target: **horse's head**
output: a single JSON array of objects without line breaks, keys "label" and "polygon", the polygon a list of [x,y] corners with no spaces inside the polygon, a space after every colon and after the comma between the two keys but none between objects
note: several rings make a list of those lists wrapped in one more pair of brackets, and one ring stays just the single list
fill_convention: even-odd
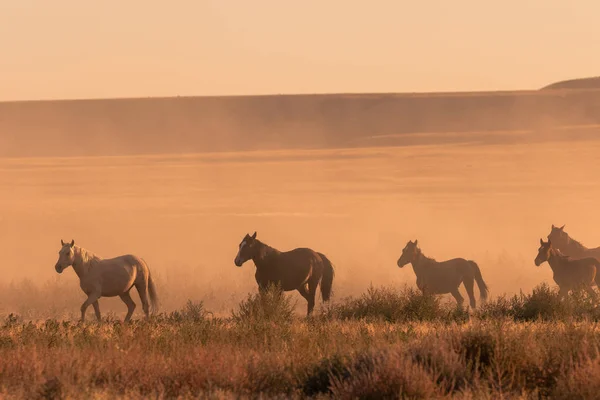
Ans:
[{"label": "horse's head", "polygon": [[561,227],[557,227],[553,225],[552,224],[551,232],[547,235],[547,239],[556,243],[560,246],[562,243],[563,245],[568,241],[569,237],[568,234],[564,231],[565,225]]},{"label": "horse's head", "polygon": [[534,261],[535,265],[539,266],[544,262],[548,261],[550,257],[552,246],[551,240],[548,240],[548,242],[544,242],[540,237],[540,246],[538,250],[538,253]]},{"label": "horse's head", "polygon": [[415,240],[413,244],[412,240],[408,242],[404,248],[400,257],[397,262],[398,267],[403,268],[406,264],[410,263],[415,259],[418,254],[419,250],[418,245],[418,240]]},{"label": "horse's head", "polygon": [[61,244],[62,246],[59,252],[59,258],[55,266],[55,269],[59,274],[63,272],[63,270],[72,265],[74,261],[74,251],[73,253],[74,239],[69,243],[65,243],[61,238]]},{"label": "horse's head", "polygon": [[234,261],[234,262],[237,267],[241,267],[245,262],[252,258],[255,254],[256,246],[255,247],[256,241],[256,237],[257,233],[256,232],[251,236],[247,234],[245,236],[239,245],[239,249]]}]

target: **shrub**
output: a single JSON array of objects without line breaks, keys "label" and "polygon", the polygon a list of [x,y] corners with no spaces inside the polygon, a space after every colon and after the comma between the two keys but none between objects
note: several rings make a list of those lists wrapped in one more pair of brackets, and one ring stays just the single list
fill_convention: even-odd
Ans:
[{"label": "shrub", "polygon": [[168,317],[170,320],[175,321],[182,322],[180,321],[200,322],[205,321],[206,317],[210,314],[212,315],[212,313],[206,310],[203,302],[193,302],[189,299],[185,306],[182,310],[172,312]]},{"label": "shrub", "polygon": [[396,398],[407,399],[431,399],[439,397],[439,391],[431,375],[423,367],[414,363],[398,350],[382,351],[374,350],[355,358],[348,369],[348,373],[344,376],[332,376],[331,392],[334,398],[340,398],[353,399],[357,398],[366,399]]},{"label": "shrub", "polygon": [[371,286],[358,298],[347,298],[343,303],[333,306],[327,311],[328,317],[344,319],[384,320],[390,322],[423,321],[448,321],[465,322],[469,318],[466,309],[462,309],[451,304],[442,304],[439,296],[423,294],[418,290],[411,288],[405,288],[401,291],[397,291],[391,288],[376,288]]},{"label": "shrub", "polygon": [[248,297],[239,304],[238,311],[232,311],[232,315],[233,321],[239,324],[274,323],[279,324],[287,324],[291,323],[294,317],[294,311],[295,305],[284,293],[278,285],[270,285],[267,289],[254,294],[249,294]]}]

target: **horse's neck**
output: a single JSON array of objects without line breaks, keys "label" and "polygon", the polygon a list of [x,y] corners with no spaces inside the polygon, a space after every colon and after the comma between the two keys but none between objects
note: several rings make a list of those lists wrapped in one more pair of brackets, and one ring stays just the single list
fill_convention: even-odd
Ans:
[{"label": "horse's neck", "polygon": [[411,263],[411,264],[416,275],[418,275],[423,271],[423,267],[427,264],[435,260],[426,256],[420,251],[418,253]]},{"label": "horse's neck", "polygon": [[569,237],[568,237],[565,242],[564,250],[565,249],[567,250],[565,251],[571,255],[580,255],[590,250],[582,244],[575,240]]},{"label": "horse's neck", "polygon": [[276,249],[261,242],[257,241],[258,250],[256,255],[252,258],[257,268],[260,268],[266,266],[270,257],[282,253]]},{"label": "horse's neck", "polygon": [[548,263],[553,271],[556,272],[561,272],[561,271],[565,265],[568,260],[565,256],[561,256],[559,252],[556,250],[552,249],[550,253],[550,255],[548,259]]},{"label": "horse's neck", "polygon": [[75,247],[74,252],[74,261],[72,266],[74,270],[80,279],[82,279],[89,273],[90,268],[98,261],[102,258],[84,249],[79,247]]}]

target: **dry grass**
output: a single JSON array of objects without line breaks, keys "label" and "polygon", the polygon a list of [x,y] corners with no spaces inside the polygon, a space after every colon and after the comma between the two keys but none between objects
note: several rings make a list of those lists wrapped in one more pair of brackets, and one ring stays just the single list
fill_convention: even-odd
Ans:
[{"label": "dry grass", "polygon": [[343,301],[308,319],[294,314],[290,296],[251,294],[234,309],[230,317],[216,318],[199,303],[190,302],[181,310],[126,324],[108,317],[103,323],[49,320],[33,322],[11,314],[0,325],[0,392],[4,398],[114,398],[184,398],[188,397],[237,398],[243,397],[282,398],[327,397],[344,398],[499,398],[589,398],[600,385],[598,312],[588,298],[575,296],[563,304],[558,303],[556,292],[540,285],[533,293],[497,299],[471,314],[454,306],[409,290],[399,292],[386,288],[372,288],[360,297]]},{"label": "dry grass", "polygon": [[[300,131],[281,128],[290,117],[283,111],[260,140],[248,126],[222,125],[223,135],[213,135],[187,120],[168,128],[143,114],[133,117],[139,134],[113,133],[124,140],[110,141],[103,132],[75,126],[94,116],[78,109],[75,122],[67,115],[47,114],[67,123],[78,140],[30,132],[27,146],[4,142],[7,153],[50,155],[112,154],[109,148],[144,150],[179,153],[180,145],[190,152],[208,148],[232,150],[252,144],[259,151],[214,154],[20,159],[0,159],[1,187],[8,195],[0,196],[3,270],[0,279],[0,398],[186,398],[276,398],[328,397],[345,398],[591,398],[600,386],[597,322],[600,315],[594,303],[581,295],[562,303],[547,286],[532,287],[541,282],[552,282],[551,268],[532,265],[540,238],[547,234],[552,224],[567,224],[569,233],[589,246],[597,246],[597,176],[600,142],[591,136],[598,130],[597,119],[564,115],[559,125],[535,118],[522,107],[514,119],[484,115],[474,119],[436,98],[427,112],[405,108],[408,118],[381,103],[358,122],[331,125],[332,136],[309,125]],[[101,299],[104,323],[93,323],[93,311],[88,310],[88,324],[76,323],[84,296],[72,271],[58,276],[53,268],[61,239],[71,240],[105,257],[133,253],[147,259],[157,283],[163,313],[148,321],[140,320],[139,300],[132,324],[121,324],[126,309],[119,299]],[[255,292],[254,267],[233,268],[232,262],[242,236],[255,230],[268,243],[282,250],[305,245],[327,254],[336,265],[333,303],[310,319],[303,318],[307,306],[297,293],[263,298],[245,294]],[[395,266],[401,249],[407,240],[419,239],[425,253],[439,260],[462,256],[477,260],[494,299],[470,315],[449,303],[398,287],[416,282],[412,269]],[[301,146],[305,143],[327,149],[266,151],[272,145]],[[174,147],[164,142],[164,131],[195,138],[198,147],[170,134]],[[6,129],[26,139],[24,124],[18,119]],[[329,114],[354,115],[352,108],[339,109],[328,102]],[[207,119],[194,111],[195,118],[217,124],[228,119],[216,114]],[[533,108],[550,92],[522,99]],[[46,122],[23,111],[20,115],[46,129]],[[338,144],[380,146],[375,148],[334,149]],[[468,102],[490,109],[476,94]],[[398,131],[396,121],[420,126]],[[466,135],[460,126],[488,132]],[[506,96],[502,100],[511,111],[518,107]],[[93,142],[90,146],[79,140],[83,131]],[[398,135],[403,132],[431,132],[427,135]],[[115,122],[128,113],[115,112]],[[398,143],[415,145],[407,147],[388,147]]]}]

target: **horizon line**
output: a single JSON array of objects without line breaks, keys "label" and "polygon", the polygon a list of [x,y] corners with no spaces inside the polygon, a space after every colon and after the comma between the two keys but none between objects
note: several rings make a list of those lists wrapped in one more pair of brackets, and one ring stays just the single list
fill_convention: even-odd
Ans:
[{"label": "horizon line", "polygon": [[[242,98],[265,97],[309,97],[314,96],[318,97],[337,96],[358,96],[362,97],[375,96],[430,96],[434,95],[445,96],[465,95],[470,94],[474,95],[489,94],[514,94],[539,93],[543,89],[518,89],[514,90],[476,90],[454,91],[392,92],[322,92],[300,93],[271,93],[249,94],[200,95],[168,95],[146,96],[85,97],[63,98],[47,98],[33,99],[11,100],[0,100],[0,104],[14,103],[55,102],[107,101],[130,100],[157,100],[180,99],[198,99],[196,98],[211,99]],[[556,92],[563,89],[556,89],[551,92]]]}]

